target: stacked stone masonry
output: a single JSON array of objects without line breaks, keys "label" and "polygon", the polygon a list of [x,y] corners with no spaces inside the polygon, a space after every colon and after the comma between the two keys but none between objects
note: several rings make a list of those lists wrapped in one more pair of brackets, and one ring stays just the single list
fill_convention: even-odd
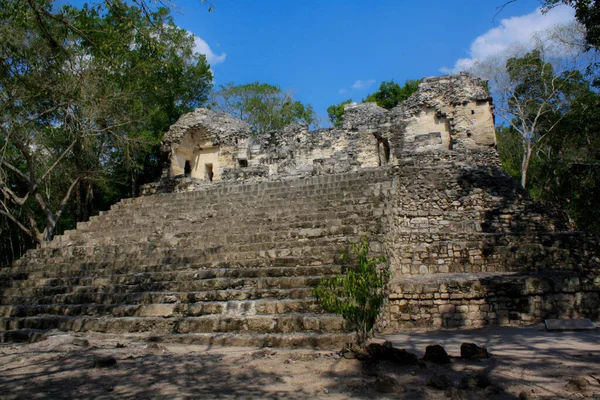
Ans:
[{"label": "stacked stone masonry", "polygon": [[465,74],[425,79],[414,96],[390,111],[371,103],[347,106],[342,128],[311,131],[300,125],[292,125],[279,132],[255,135],[245,122],[201,108],[184,116],[166,133],[162,148],[167,163],[161,180],[143,188],[143,197],[123,200],[104,213],[59,236],[46,246],[29,252],[11,268],[0,272],[0,326],[2,340],[37,340],[51,329],[131,334],[184,343],[334,348],[353,338],[351,327],[338,316],[326,313],[315,301],[311,289],[322,279],[344,271],[338,253],[365,234],[370,238],[373,253],[385,255],[391,278],[385,289],[389,299],[376,329],[381,333],[410,328],[447,328],[536,323],[545,318],[578,317],[599,318],[600,266],[598,237],[574,231],[565,213],[554,206],[530,199],[502,169],[494,147],[493,106],[482,80]]}]

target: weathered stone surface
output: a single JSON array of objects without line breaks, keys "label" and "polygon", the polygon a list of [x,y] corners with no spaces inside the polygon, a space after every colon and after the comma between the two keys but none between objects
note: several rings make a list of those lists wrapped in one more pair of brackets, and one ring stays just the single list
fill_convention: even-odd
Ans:
[{"label": "weathered stone surface", "polygon": [[461,354],[461,359],[472,360],[478,360],[484,358],[489,358],[489,354],[486,348],[480,347],[473,343],[462,343],[460,348]]},{"label": "weathered stone surface", "polygon": [[405,150],[410,149],[418,151],[433,147],[450,149],[461,147],[491,146],[495,144],[495,133],[493,125],[493,110],[490,97],[482,81],[465,73],[457,75],[424,78],[417,92],[390,112],[392,120],[397,119],[409,122],[406,128]]},{"label": "weathered stone surface", "polygon": [[250,126],[246,123],[225,113],[219,113],[208,109],[198,108],[192,112],[184,115],[174,124],[164,136],[162,143],[161,151],[165,153],[169,153],[184,145],[182,141],[186,135],[191,135],[190,139],[198,143],[207,142],[213,146],[223,144],[230,144],[240,139],[247,138],[251,133]]},{"label": "weathered stone surface", "polygon": [[344,111],[342,127],[348,130],[356,130],[377,129],[389,122],[389,111],[372,102],[359,104],[353,103],[344,106]]},{"label": "weathered stone surface", "polygon": [[382,344],[372,343],[367,346],[367,351],[372,358],[378,360],[385,360],[392,361],[399,364],[406,365],[416,364],[418,361],[418,357],[414,354],[409,352],[404,349],[400,349],[394,348],[390,341],[387,341]]},{"label": "weathered stone surface", "polygon": [[[381,108],[374,103],[352,104],[346,106],[341,130],[337,128],[309,131],[305,125],[294,123],[277,132],[263,132],[254,136],[247,124],[228,115],[205,109],[198,109],[181,117],[165,135],[161,149],[170,162],[161,182],[145,185],[141,192],[146,195],[160,192],[197,190],[206,184],[229,181],[281,180],[295,177],[345,172],[397,163],[406,157],[406,153],[459,148],[472,149],[494,145],[494,132],[491,102],[483,81],[466,74],[436,78],[425,78],[416,93],[392,111]],[[187,183],[186,176],[193,180]]]},{"label": "weathered stone surface", "polygon": [[423,358],[424,361],[428,361],[439,364],[444,364],[451,363],[451,359],[445,350],[441,345],[430,345],[426,347],[425,354]]}]

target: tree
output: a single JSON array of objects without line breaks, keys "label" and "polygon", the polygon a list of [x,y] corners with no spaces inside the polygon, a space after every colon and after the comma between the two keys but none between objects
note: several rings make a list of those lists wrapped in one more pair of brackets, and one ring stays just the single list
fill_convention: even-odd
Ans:
[{"label": "tree", "polygon": [[330,122],[333,126],[338,128],[342,126],[342,119],[344,112],[344,106],[353,102],[349,99],[336,105],[332,105],[327,108],[328,117]]},{"label": "tree", "polygon": [[597,49],[600,48],[600,2],[597,0],[545,0],[545,4],[546,10],[555,6],[561,3],[570,6],[575,9],[575,17],[586,29],[586,33],[585,37],[587,45],[591,48],[593,47]]},{"label": "tree", "polygon": [[369,241],[364,235],[358,243],[352,243],[350,247],[350,253],[342,253],[340,259],[350,263],[349,269],[345,273],[329,279],[323,279],[315,289],[314,294],[318,302],[327,310],[341,315],[354,326],[357,336],[357,344],[362,347],[366,344],[366,340],[376,321],[386,297],[383,291],[383,287],[389,277],[389,272],[378,268],[378,264],[385,262],[385,257],[369,257]]},{"label": "tree", "polygon": [[521,135],[511,126],[501,125],[496,127],[496,148],[501,160],[503,169],[516,179],[520,180],[523,155],[523,149]]},{"label": "tree", "polygon": [[563,206],[580,229],[600,232],[600,94],[591,87],[591,82],[582,75],[577,79],[573,79],[570,87],[565,89],[570,100],[567,113],[560,121],[553,132],[535,155],[531,183],[534,196],[552,201]]},{"label": "tree", "polygon": [[415,92],[416,92],[421,81],[419,80],[407,80],[402,87],[392,80],[388,81],[381,82],[379,90],[367,96],[362,102],[376,102],[378,106],[388,109],[391,109],[407,99]]},{"label": "tree", "polygon": [[[134,176],[154,162],[157,158],[152,152],[160,140],[161,133],[182,113],[206,101],[212,77],[204,57],[193,53],[193,38],[184,30],[176,27],[166,9],[146,10],[115,0],[85,6],[81,9],[71,6],[58,8],[51,0],[32,0],[25,2],[10,0],[0,5],[0,34],[3,38],[0,50],[0,215],[38,243],[50,240],[58,230],[60,222],[73,204],[73,197],[88,211],[93,199],[112,197],[123,193],[123,187],[110,183],[125,176]],[[76,218],[85,218],[89,213],[79,211]]]},{"label": "tree", "polygon": [[[407,99],[415,92],[416,92],[421,81],[419,80],[407,80],[403,86],[401,86],[392,80],[386,82],[382,82],[378,90],[365,98],[362,102],[374,102],[379,106],[387,109],[391,109]],[[327,108],[328,116],[331,123],[334,127],[341,127],[344,111],[344,106],[351,103],[352,99],[350,99],[336,105],[332,105]]]},{"label": "tree", "polygon": [[480,63],[485,76],[489,77],[496,102],[495,112],[510,125],[513,130],[520,135],[522,147],[522,160],[520,172],[521,186],[526,189],[528,171],[532,156],[544,143],[548,135],[552,133],[567,111],[570,99],[568,89],[580,75],[579,70],[563,68],[562,72],[557,75],[554,65],[544,59],[544,48],[539,48],[519,57],[510,57],[502,67],[492,61],[485,65]]},{"label": "tree", "polygon": [[289,92],[285,92],[278,86],[257,82],[248,84],[236,85],[232,83],[221,85],[213,95],[212,107],[217,111],[228,113],[240,119],[248,122],[253,130],[257,133],[279,130],[294,122],[306,123],[309,127],[317,122],[316,114],[310,105],[305,105],[299,101],[295,101]]}]

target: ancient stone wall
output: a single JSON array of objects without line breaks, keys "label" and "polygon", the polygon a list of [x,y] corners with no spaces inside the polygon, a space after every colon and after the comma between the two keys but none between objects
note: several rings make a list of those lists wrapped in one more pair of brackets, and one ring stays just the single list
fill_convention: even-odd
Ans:
[{"label": "ancient stone wall", "polygon": [[484,81],[464,73],[459,75],[425,78],[419,86],[419,90],[407,100],[390,111],[390,119],[394,121],[399,120],[407,123],[403,133],[403,151],[420,152],[438,149],[451,149],[489,147],[495,145],[495,138],[493,108],[492,102]]},{"label": "ancient stone wall", "polygon": [[479,277],[475,274],[456,276],[441,275],[438,279],[420,282],[398,283],[392,288],[389,297],[389,304],[379,325],[380,331],[389,332],[413,328],[432,328],[481,327],[491,325],[529,325],[541,322],[545,319],[562,318],[590,318],[594,320],[600,319],[600,279],[596,276],[575,276],[563,273],[533,275],[497,275],[489,277]]},{"label": "ancient stone wall", "polygon": [[144,187],[141,194],[197,189],[207,184],[228,181],[284,180],[307,176],[346,172],[400,163],[412,154],[439,150],[488,148],[494,144],[493,107],[483,81],[466,74],[424,79],[417,92],[406,101],[388,112],[374,103],[354,104],[346,106],[342,127],[309,131],[305,125],[293,124],[279,131],[254,134],[246,123],[228,115],[203,109],[184,115],[165,135],[162,150],[169,162],[161,181]]},{"label": "ancient stone wall", "polygon": [[[600,244],[597,237],[574,231],[566,213],[551,204],[531,199],[500,166],[495,150],[459,149],[412,153],[395,166],[391,187],[384,192],[386,211],[382,222],[383,240],[391,276],[389,287],[389,303],[379,328],[383,333],[406,328],[431,328],[535,323],[547,318],[584,316],[597,319],[600,279],[595,278],[600,270]],[[538,291],[531,291],[531,285],[537,285]],[[574,280],[579,284],[569,286]]]}]

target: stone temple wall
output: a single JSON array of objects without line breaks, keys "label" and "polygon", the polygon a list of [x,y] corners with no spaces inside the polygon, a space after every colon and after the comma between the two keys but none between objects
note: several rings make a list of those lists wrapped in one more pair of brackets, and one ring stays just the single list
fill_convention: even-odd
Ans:
[{"label": "stone temple wall", "polygon": [[346,106],[342,128],[322,129],[311,131],[301,124],[293,124],[279,131],[254,134],[246,123],[229,115],[205,109],[198,109],[181,117],[164,136],[162,151],[168,161],[161,181],[142,188],[142,194],[194,190],[206,185],[220,182],[294,179],[300,177],[354,171],[397,163],[409,153],[479,148],[489,148],[495,141],[491,100],[482,81],[467,74],[424,79],[417,92],[406,101],[389,111],[372,103]]},{"label": "stone temple wall", "polygon": [[556,272],[551,274],[521,275],[498,275],[486,277],[467,276],[406,282],[395,285],[393,292],[389,294],[389,301],[378,327],[380,332],[396,332],[403,329],[420,328],[455,328],[462,327],[475,328],[487,326],[531,325],[542,322],[546,319],[563,318],[589,318],[593,320],[600,320],[600,279],[592,276],[580,276]]},{"label": "stone temple wall", "polygon": [[391,332],[408,328],[434,328],[477,327],[488,325],[517,325],[537,323],[547,318],[600,318],[600,242],[597,236],[574,231],[566,214],[551,204],[531,199],[499,165],[497,154],[491,150],[457,150],[414,154],[393,168],[391,184],[383,193],[386,208],[382,218],[382,242],[391,276],[387,289],[389,301],[378,327],[380,332]]}]

